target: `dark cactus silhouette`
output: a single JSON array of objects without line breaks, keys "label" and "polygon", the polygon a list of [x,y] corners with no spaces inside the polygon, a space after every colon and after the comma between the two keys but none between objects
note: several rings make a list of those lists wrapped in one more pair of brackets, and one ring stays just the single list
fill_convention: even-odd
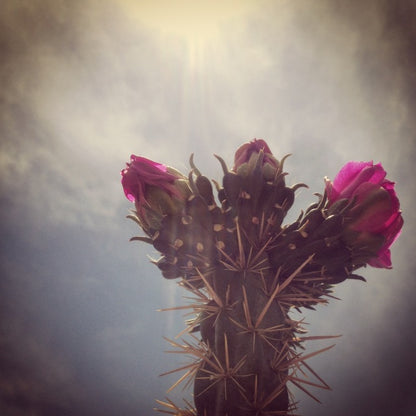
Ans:
[{"label": "dark cactus silhouette", "polygon": [[173,387],[180,383],[194,383],[194,402],[181,409],[169,400],[157,402],[165,407],[159,411],[174,415],[227,416],[291,415],[296,406],[287,386],[290,382],[314,397],[308,390],[309,386],[328,388],[327,384],[312,370],[305,360],[332,347],[305,354],[302,343],[307,340],[327,338],[307,336],[300,322],[290,318],[291,309],[314,308],[316,304],[326,303],[331,296],[333,285],[348,279],[365,280],[354,272],[368,263],[376,267],[391,267],[389,248],[399,234],[403,223],[393,183],[385,180],[381,165],[349,163],[333,182],[327,181],[325,193],[291,224],[282,224],[287,212],[293,204],[296,190],[305,184],[285,185],[284,159],[278,161],[263,140],[254,140],[238,148],[232,170],[217,156],[224,173],[222,185],[215,183],[216,197],[210,181],[198,171],[191,156],[190,164],[192,169],[187,178],[171,168],[134,156],[123,173],[123,186],[127,197],[136,204],[136,212],[131,216],[148,235],[132,238],[152,244],[162,255],[155,263],[167,279],[179,279],[179,285],[191,293],[193,300],[188,306],[196,314],[186,327],[187,338],[179,342],[168,340],[175,351],[194,358],[188,365],[176,370],[184,373]]}]

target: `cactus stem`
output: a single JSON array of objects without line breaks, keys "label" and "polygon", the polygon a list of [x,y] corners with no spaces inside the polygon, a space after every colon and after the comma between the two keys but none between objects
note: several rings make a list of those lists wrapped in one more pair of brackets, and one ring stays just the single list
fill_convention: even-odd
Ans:
[{"label": "cactus stem", "polygon": [[[334,338],[339,336],[307,336],[304,319],[291,319],[290,310],[313,309],[317,305],[326,304],[331,296],[333,285],[349,278],[365,280],[353,272],[359,268],[365,266],[386,235],[365,235],[354,226],[367,218],[367,208],[374,202],[377,211],[385,197],[369,188],[369,196],[351,190],[361,182],[361,175],[348,184],[348,178],[334,179],[347,188],[334,190],[334,184],[326,178],[323,196],[317,193],[319,200],[311,205],[291,224],[283,225],[284,218],[294,202],[297,190],[308,185],[301,183],[287,187],[284,165],[290,154],[277,161],[263,139],[256,139],[238,148],[234,160],[234,166],[229,170],[224,160],[216,155],[224,173],[222,185],[212,180],[218,193],[214,196],[212,182],[195,166],[193,153],[189,157],[190,170],[188,177],[171,168],[134,155],[122,173],[122,182],[126,196],[134,203],[137,211],[131,211],[129,217],[143,229],[145,237],[134,237],[130,240],[151,243],[161,255],[160,260],[151,260],[168,280],[180,278],[179,285],[188,291],[189,305],[166,308],[161,311],[183,310],[187,325],[173,340],[165,339],[170,345],[169,352],[190,358],[190,362],[160,375],[179,373],[179,378],[168,388],[168,393],[180,385],[185,388],[194,383],[194,406],[186,401],[183,409],[168,399],[156,402],[164,408],[154,410],[173,416],[293,416],[297,405],[287,383],[291,384],[319,402],[308,388],[331,389],[306,362],[310,358],[329,350],[334,344],[304,355],[304,342]],[[392,232],[396,236],[403,223],[394,221]],[[341,174],[351,170],[351,164],[347,164]],[[386,267],[381,257],[374,260]],[[383,195],[389,190],[381,184]],[[389,195],[396,197],[393,188]],[[340,197],[352,193],[352,197]]]},{"label": "cactus stem", "polygon": [[[260,409],[263,409],[279,396],[284,390],[286,386],[287,381],[287,377],[285,377],[281,382],[269,395],[269,396],[264,399],[261,403]],[[288,413],[284,413],[284,411],[283,410],[282,415],[286,415]]]},{"label": "cactus stem", "polygon": [[[279,416],[288,416],[292,410],[293,410],[297,407],[294,403],[289,406],[288,410],[280,411],[263,411],[263,409],[274,399],[270,396],[261,402],[258,401],[258,377],[256,373],[254,380],[254,393],[253,402],[250,402],[246,397],[245,399],[251,408],[257,410],[256,415]],[[281,392],[281,384],[279,384],[278,388],[276,388],[277,395],[274,397],[277,397]],[[291,416],[295,416],[293,413]]]},{"label": "cactus stem", "polygon": [[[201,395],[212,387],[217,383],[223,381],[224,383],[224,397],[227,398],[227,380],[233,381],[241,392],[245,391],[244,387],[236,380],[236,376],[240,377],[244,377],[244,375],[237,374],[240,369],[244,366],[247,357],[243,356],[235,366],[236,367],[230,367],[229,354],[228,347],[228,343],[226,334],[224,334],[224,343],[225,365],[225,369],[222,365],[219,359],[218,359],[213,352],[212,354],[214,358],[217,363],[214,368],[217,372],[212,371],[205,368],[201,368],[201,372],[202,371],[210,376],[204,377],[199,377],[199,379],[209,379],[210,381],[215,380],[205,389],[197,395]],[[209,365],[213,366],[212,360]]]}]

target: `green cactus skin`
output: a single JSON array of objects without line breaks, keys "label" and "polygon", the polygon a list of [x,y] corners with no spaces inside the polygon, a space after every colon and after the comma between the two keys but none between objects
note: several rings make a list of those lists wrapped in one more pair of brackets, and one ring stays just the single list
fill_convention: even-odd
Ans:
[{"label": "green cactus skin", "polygon": [[[325,196],[321,196],[319,202],[313,205],[292,224],[283,227],[282,222],[294,199],[295,190],[303,184],[286,187],[282,160],[270,176],[270,165],[264,167],[262,150],[255,161],[238,172],[229,171],[223,160],[219,158],[224,171],[223,186],[217,185],[219,205],[215,201],[211,184],[194,166],[189,178],[192,194],[181,213],[164,217],[160,230],[150,233],[148,238],[137,238],[153,244],[162,254],[161,259],[155,262],[167,279],[180,278],[180,285],[191,292],[196,300],[190,306],[197,316],[186,328],[195,341],[182,344],[170,341],[171,345],[178,351],[196,359],[181,369],[187,372],[175,385],[187,378],[194,381],[194,405],[182,410],[171,402],[158,402],[168,408],[162,412],[174,415],[233,416],[290,415],[296,407],[287,388],[288,381],[306,391],[298,374],[302,368],[315,376],[317,383],[305,382],[323,388],[329,388],[304,361],[319,351],[306,355],[301,354],[303,340],[315,338],[303,336],[301,324],[291,319],[289,313],[292,308],[311,308],[320,303],[326,303],[333,284],[349,278],[362,279],[352,272],[362,266],[339,238],[342,225],[342,211],[346,207],[342,203],[327,209]],[[199,330],[200,338],[194,336]]]}]

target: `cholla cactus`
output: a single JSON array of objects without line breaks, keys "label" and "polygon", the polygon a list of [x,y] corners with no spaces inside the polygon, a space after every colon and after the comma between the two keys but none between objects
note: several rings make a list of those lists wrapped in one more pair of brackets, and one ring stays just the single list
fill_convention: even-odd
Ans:
[{"label": "cholla cactus", "polygon": [[[215,182],[218,199],[214,197],[211,182],[198,171],[191,156],[191,171],[187,179],[177,171],[146,159],[133,156],[131,162],[122,172],[125,195],[136,204],[136,213],[129,218],[135,219],[147,236],[133,238],[150,243],[161,253],[161,258],[155,262],[166,279],[179,279],[179,285],[192,293],[195,300],[190,306],[196,317],[186,324],[190,340],[169,341],[176,351],[195,358],[189,364],[175,371],[185,371],[174,387],[181,382],[194,382],[194,402],[181,409],[170,401],[159,403],[165,406],[164,413],[175,415],[224,416],[291,415],[296,405],[286,386],[290,382],[307,392],[307,385],[329,388],[326,384],[306,363],[307,358],[325,350],[304,354],[302,341],[323,337],[307,337],[300,323],[290,318],[290,309],[312,308],[319,303],[326,303],[334,284],[350,279],[365,280],[355,271],[368,264],[377,267],[391,267],[389,248],[399,234],[403,222],[393,184],[385,179],[385,173],[380,164],[351,162],[343,168],[333,182],[327,180],[324,194],[291,224],[284,225],[283,221],[294,200],[295,191],[304,184],[286,186],[283,160],[276,160],[264,140],[254,140],[237,149],[233,168],[229,170],[225,162],[217,156],[224,172],[222,187]],[[303,377],[308,372],[315,381]]]}]

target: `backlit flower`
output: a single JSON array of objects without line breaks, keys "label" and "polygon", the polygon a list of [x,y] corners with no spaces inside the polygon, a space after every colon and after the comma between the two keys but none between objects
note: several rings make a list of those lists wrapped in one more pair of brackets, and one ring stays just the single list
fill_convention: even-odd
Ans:
[{"label": "backlit flower", "polygon": [[127,163],[127,167],[121,171],[122,178],[121,182],[126,196],[130,201],[135,203],[138,219],[147,233],[150,229],[157,230],[164,215],[173,214],[179,210],[183,205],[190,192],[187,183],[186,178],[179,172],[171,168],[164,165],[142,157],[131,155],[131,162]]},{"label": "backlit flower", "polygon": [[394,188],[394,183],[386,179],[386,173],[380,163],[375,165],[371,162],[348,162],[340,171],[332,182],[326,181],[326,191],[329,208],[338,201],[347,200],[349,205],[344,214],[345,225],[344,230],[344,239],[353,249],[358,248],[369,257],[366,262],[371,266],[383,268],[391,268],[390,247],[400,234],[403,223],[399,201]]},{"label": "backlit flower", "polygon": [[253,140],[240,146],[235,153],[233,171],[245,176],[255,168],[260,154],[262,151],[262,159],[261,164],[263,172],[266,176],[270,176],[271,172],[274,173],[279,166],[279,162],[275,158],[266,142],[262,139],[253,139]]}]

